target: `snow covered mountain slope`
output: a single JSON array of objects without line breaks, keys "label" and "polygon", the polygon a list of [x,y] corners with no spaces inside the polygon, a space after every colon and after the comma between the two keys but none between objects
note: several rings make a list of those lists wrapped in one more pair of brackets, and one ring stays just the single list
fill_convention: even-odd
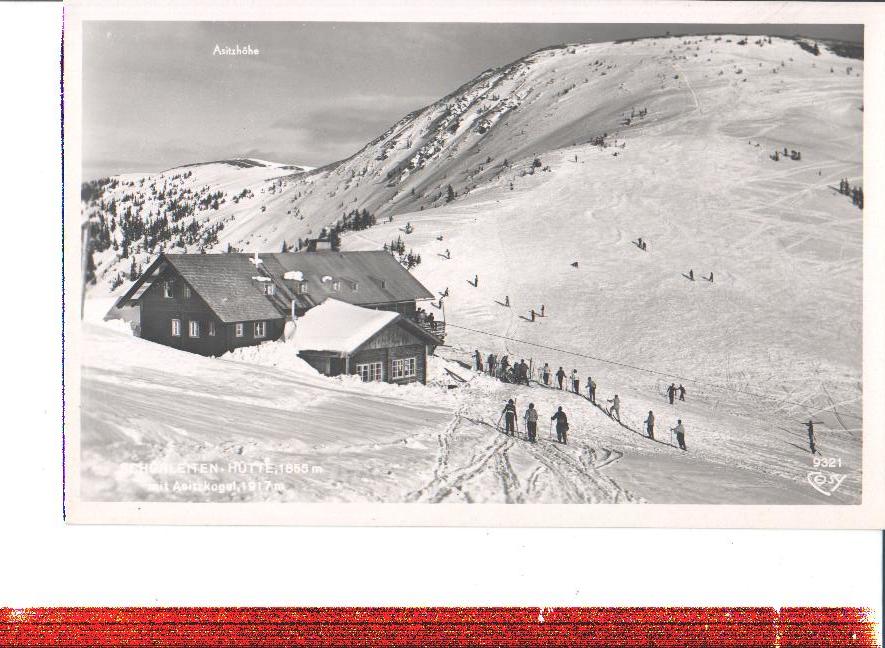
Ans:
[{"label": "snow covered mountain slope", "polygon": [[226,228],[261,213],[266,197],[279,190],[281,178],[309,171],[309,167],[246,158],[191,164],[152,174],[131,173],[84,183],[81,193],[82,216],[92,227],[93,261],[95,265],[96,289],[91,291],[101,295],[132,280],[133,271],[146,267],[160,250],[220,250],[219,243]]},{"label": "snow covered mountain slope", "polygon": [[[839,493],[858,496],[861,450],[862,212],[835,190],[841,177],[860,184],[862,140],[861,87],[857,62],[836,61],[781,49],[791,43],[775,41],[774,46],[727,46],[746,55],[783,57],[785,67],[752,69],[745,57],[732,63],[729,82],[693,59],[670,61],[682,87],[682,111],[658,122],[650,105],[647,124],[622,130],[607,149],[581,143],[544,154],[541,161],[550,173],[506,174],[442,208],[399,216],[393,222],[344,236],[347,249],[373,249],[398,235],[424,259],[414,273],[434,292],[450,291],[445,303],[450,343],[464,358],[475,349],[579,371],[583,383],[593,375],[605,400],[620,394],[624,419],[637,432],[650,409],[666,431],[680,416],[698,442],[715,444],[729,462],[767,464],[769,470],[788,470],[800,482],[813,467],[802,421],[817,420],[817,443],[824,456],[838,457],[850,475]],[[675,380],[688,388],[688,403],[666,404],[665,387]],[[775,148],[801,150],[801,160],[770,159]],[[543,303],[547,317],[529,321]],[[648,243],[645,252],[634,243],[640,236]],[[403,220],[412,224],[412,234],[401,231]]]},{"label": "snow covered mountain slope", "polygon": [[[161,250],[222,250],[229,244],[246,251],[277,249],[319,232],[355,209],[366,209],[381,221],[390,215],[439,207],[449,201],[449,184],[455,201],[493,181],[516,178],[529,170],[533,159],[552,151],[607,135],[611,138],[655,133],[693,113],[699,134],[755,137],[766,148],[793,146],[796,141],[811,140],[822,124],[848,137],[831,137],[827,152],[836,159],[849,161],[856,176],[860,119],[862,61],[837,56],[823,46],[817,57],[791,39],[709,35],[561,46],[539,51],[498,69],[489,70],[433,104],[409,114],[348,159],[305,173],[282,165],[241,169],[213,163],[184,185],[203,196],[221,190],[223,200],[215,211],[213,200],[194,214],[181,213],[180,227],[189,227],[191,214],[197,216],[198,236],[141,237],[130,246],[140,265]],[[160,211],[151,204],[151,179],[125,178],[136,183],[90,196],[83,211],[99,219],[111,198],[131,195],[137,204],[132,210],[147,222],[156,220]],[[96,256],[100,293],[119,271],[130,269],[131,259],[119,259],[120,250],[110,249]],[[728,159],[709,160],[727,173]],[[225,229],[213,232],[208,228],[222,221]],[[245,191],[252,193],[235,203],[232,199]],[[109,236],[120,244],[119,231]],[[705,106],[698,103],[699,93],[705,96]]]},{"label": "snow covered mountain slope", "polygon": [[[818,57],[789,40],[710,36],[571,46],[539,52],[466,85],[445,99],[406,118],[351,159],[304,175],[256,176],[252,197],[239,202],[211,250],[230,243],[248,250],[276,249],[359,207],[379,215],[379,226],[343,234],[344,249],[376,249],[398,236],[423,257],[414,274],[436,294],[448,288],[446,365],[468,380],[452,391],[439,359],[427,407],[420,387],[392,391],[235,362],[190,357],[96,327],[86,328],[83,445],[94,468],[83,484],[92,498],[142,497],[146,487],[113,470],[126,457],[215,461],[240,452],[251,460],[294,458],[327,471],[290,484],[272,497],[300,501],[421,501],[728,503],[858,503],[861,495],[862,212],[834,189],[842,178],[862,184],[862,62],[822,50]],[[579,370],[582,384],[593,375],[601,404],[619,394],[623,426],[583,398],[539,387],[514,387],[458,367],[474,349]],[[493,430],[504,401],[515,396],[520,414],[531,400],[541,412],[540,436],[547,437],[548,418],[559,404],[570,414],[570,444],[528,446]],[[815,418],[821,456],[839,459],[844,482],[827,496],[808,483],[813,466],[802,421]],[[687,453],[672,447],[669,430],[680,417],[687,427]],[[667,404],[664,388],[673,381],[687,388],[687,401]],[[134,413],[123,419],[102,400],[107,388]],[[657,417],[657,440],[642,438],[642,423],[650,409]],[[232,425],[219,436],[217,412],[230,412]],[[801,160],[771,157],[785,147],[801,152]],[[334,439],[326,445],[313,432],[320,427]],[[408,424],[417,409],[428,412],[418,425]],[[182,399],[204,414],[188,418]],[[161,417],[145,402],[162,402]],[[530,318],[544,304],[546,317]]]}]

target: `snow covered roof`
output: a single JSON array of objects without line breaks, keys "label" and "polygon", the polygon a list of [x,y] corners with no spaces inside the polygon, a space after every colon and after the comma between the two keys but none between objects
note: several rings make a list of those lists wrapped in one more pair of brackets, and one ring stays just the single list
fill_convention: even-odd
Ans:
[{"label": "snow covered roof", "polygon": [[[270,253],[260,255],[261,267],[270,281],[275,282],[286,299],[307,300],[306,307],[330,298],[356,305],[374,305],[433,298],[432,294],[388,253],[383,251],[359,251],[349,252],[326,251],[322,252]],[[257,288],[257,282],[266,282],[255,275],[260,272],[252,254],[229,253],[225,254],[165,254],[158,257],[138,280],[118,299],[118,306],[128,305],[142,295],[145,283],[154,281],[166,268],[165,262],[174,269],[224,322],[277,319],[288,315],[290,305],[275,295],[266,295]],[[282,280],[300,277],[305,295],[290,295]]]},{"label": "snow covered roof", "polygon": [[[393,256],[383,250],[371,251],[329,251],[277,253],[262,255],[266,268],[272,275],[285,277],[286,272],[301,272],[308,292],[319,302],[328,297],[353,304],[364,305],[409,301],[420,299],[430,299],[434,297],[413,275],[399,264]],[[332,285],[333,281],[322,282],[323,277],[346,279],[350,284],[350,288],[336,291]]]},{"label": "snow covered roof", "polygon": [[339,353],[353,353],[366,341],[388,325],[400,318],[400,315],[394,312],[364,308],[330,298],[310,310],[296,322],[295,344],[299,350],[324,351]]}]

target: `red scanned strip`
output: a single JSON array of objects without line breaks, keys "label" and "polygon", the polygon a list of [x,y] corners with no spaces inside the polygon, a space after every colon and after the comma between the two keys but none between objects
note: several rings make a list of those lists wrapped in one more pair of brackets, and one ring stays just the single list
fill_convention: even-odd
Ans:
[{"label": "red scanned strip", "polygon": [[761,608],[280,608],[40,608],[0,610],[0,646],[255,646],[300,645],[309,646],[466,646],[518,646],[522,645],[612,647],[768,647],[876,647],[874,631],[865,611],[857,608],[787,608],[780,610]]}]

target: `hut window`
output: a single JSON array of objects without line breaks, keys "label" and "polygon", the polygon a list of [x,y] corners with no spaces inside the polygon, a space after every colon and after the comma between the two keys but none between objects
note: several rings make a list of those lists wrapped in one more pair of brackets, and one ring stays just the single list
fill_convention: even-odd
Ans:
[{"label": "hut window", "polygon": [[215,322],[211,320],[208,324],[208,335],[214,337],[216,334],[216,329]]},{"label": "hut window", "polygon": [[275,285],[271,283],[265,283],[264,286],[264,294],[269,296],[273,296],[275,293]]},{"label": "hut window", "polygon": [[194,338],[200,338],[200,330],[199,321],[191,320],[189,322],[189,337]]},{"label": "hut window", "polygon": [[164,298],[173,298],[174,294],[173,293],[173,281],[164,281]]},{"label": "hut window", "polygon": [[415,357],[410,357],[408,358],[396,359],[392,361],[392,368],[391,375],[392,379],[402,379],[416,376],[417,370],[417,361]]},{"label": "hut window", "polygon": [[363,382],[379,381],[383,380],[382,369],[382,362],[371,362],[373,363],[357,364],[356,368],[357,373],[361,378]]},{"label": "hut window", "polygon": [[255,322],[254,327],[254,338],[264,338],[266,334],[266,322]]},{"label": "hut window", "polygon": [[171,319],[171,335],[177,337],[181,337],[181,320],[177,319]]},{"label": "hut window", "polygon": [[184,286],[183,292],[184,298],[189,299],[191,296],[191,289],[188,285]]},{"label": "hut window", "polygon": [[353,282],[352,286],[352,290],[355,292],[357,292],[359,288],[359,283],[357,282]]},{"label": "hut window", "polygon": [[336,281],[338,280],[332,282],[332,288],[335,292],[339,292],[340,290],[340,281]]},{"label": "hut window", "polygon": [[235,328],[235,336],[238,337],[243,337],[244,333],[244,327],[243,323],[236,323]]}]

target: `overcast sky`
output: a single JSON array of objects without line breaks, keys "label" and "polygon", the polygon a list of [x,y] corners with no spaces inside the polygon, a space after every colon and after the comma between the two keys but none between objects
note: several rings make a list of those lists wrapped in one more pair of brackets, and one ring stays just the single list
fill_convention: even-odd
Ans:
[{"label": "overcast sky", "polygon": [[[130,171],[156,171],[187,163],[244,156],[317,166],[348,157],[405,114],[440,98],[483,71],[512,61],[542,47],[563,43],[601,41],[652,35],[721,32],[803,36],[861,41],[864,34],[860,25],[784,25],[780,26],[636,24],[325,23],[237,22],[93,22],[84,24],[84,71],[83,162],[84,180]],[[237,45],[259,49],[258,56],[217,56],[212,50]]]}]

